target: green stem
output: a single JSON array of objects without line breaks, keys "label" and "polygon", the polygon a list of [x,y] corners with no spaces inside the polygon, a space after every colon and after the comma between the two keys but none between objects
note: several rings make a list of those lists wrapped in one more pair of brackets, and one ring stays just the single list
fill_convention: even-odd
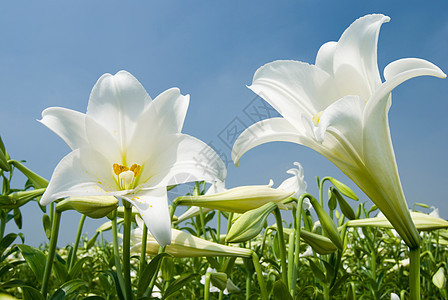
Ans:
[{"label": "green stem", "polygon": [[220,210],[217,210],[217,243],[221,243],[220,237],[221,233],[220,235],[221,229],[221,214]]},{"label": "green stem", "polygon": [[204,300],[208,300],[210,296],[210,283],[211,275],[210,273],[206,273],[205,277],[204,292]]},{"label": "green stem", "polygon": [[249,271],[247,272],[246,281],[246,298],[244,299],[248,300],[250,299],[251,291],[251,275]]},{"label": "green stem", "polygon": [[201,227],[204,237],[205,240],[207,240],[206,230],[205,225],[205,219],[204,214],[202,208],[203,207],[199,207],[200,213],[200,217]]},{"label": "green stem", "polygon": [[260,289],[260,296],[262,300],[266,300],[268,299],[268,295],[262,272],[261,266],[259,262],[259,259],[257,255],[253,250],[252,253],[252,259],[255,269],[257,276],[258,281]]},{"label": "green stem", "polygon": [[118,243],[118,233],[117,226],[116,213],[116,209],[113,214],[112,223],[113,248],[115,263],[116,271],[121,291],[124,291],[124,282],[122,270],[121,266],[119,250]]},{"label": "green stem", "polygon": [[295,222],[295,235],[294,258],[294,270],[292,273],[290,292],[293,298],[294,298],[296,290],[295,288],[299,270],[300,246],[300,235],[301,227],[302,205],[304,198],[305,200],[306,195],[304,195],[299,198],[297,202],[296,215],[294,220]]},{"label": "green stem", "polygon": [[277,231],[279,242],[280,251],[281,267],[282,268],[281,273],[282,280],[288,288],[288,275],[286,259],[286,249],[283,230],[281,214],[279,209],[278,207],[274,210],[274,214],[276,219],[277,227]]},{"label": "green stem", "polygon": [[294,244],[295,238],[295,229],[291,229],[293,230],[289,236],[288,247],[288,273],[288,285],[290,288],[291,293],[295,288],[295,283],[292,282],[293,278],[293,273],[295,272],[294,263],[294,250],[295,242]]},{"label": "green stem", "polygon": [[52,226],[50,242],[44,273],[43,277],[42,282],[41,292],[45,299],[47,298],[49,279],[50,277],[56,250],[59,228],[61,216],[61,212],[56,211],[52,222]]},{"label": "green stem", "polygon": [[413,300],[420,300],[420,248],[414,248],[416,249],[409,248],[410,270],[409,282],[410,290],[410,299]]},{"label": "green stem", "polygon": [[132,290],[130,272],[130,238],[131,232],[132,210],[132,206],[126,203],[124,206],[124,216],[123,239],[123,275],[125,287],[125,291],[126,299],[132,299]]},{"label": "green stem", "polygon": [[0,241],[3,238],[5,230],[6,225],[6,221],[7,213],[5,210],[1,210],[0,215],[1,215],[0,232]]},{"label": "green stem", "polygon": [[77,252],[79,244],[83,226],[86,218],[86,215],[82,214],[79,223],[76,237],[72,254],[70,257],[69,263],[68,272],[70,272],[77,257]]},{"label": "green stem", "polygon": [[147,239],[148,229],[146,225],[145,224],[143,228],[142,241],[141,248],[140,261],[140,265],[139,269],[140,275],[140,279],[146,264],[146,253]]}]

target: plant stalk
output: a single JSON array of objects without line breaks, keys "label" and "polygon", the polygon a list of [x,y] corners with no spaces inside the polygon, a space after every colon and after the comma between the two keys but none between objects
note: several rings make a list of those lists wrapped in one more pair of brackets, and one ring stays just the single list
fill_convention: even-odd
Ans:
[{"label": "plant stalk", "polygon": [[280,251],[281,267],[281,276],[282,280],[288,288],[288,275],[286,259],[286,248],[285,244],[283,228],[281,214],[279,208],[277,207],[274,211],[275,219],[276,217],[277,228],[277,232],[279,240]]},{"label": "plant stalk", "polygon": [[55,211],[52,222],[52,226],[50,242],[44,273],[43,277],[42,282],[41,292],[45,299],[47,298],[49,279],[50,277],[56,250],[59,228],[61,216],[61,212]]},{"label": "plant stalk", "polygon": [[130,272],[130,238],[131,232],[132,210],[132,206],[126,203],[124,206],[124,216],[123,239],[123,274],[125,289],[124,293],[128,300],[132,299],[132,290]]},{"label": "plant stalk", "polygon": [[68,272],[71,270],[77,257],[77,252],[79,244],[83,226],[86,218],[86,215],[82,214],[79,223],[76,237],[73,249],[72,254],[70,257]]},{"label": "plant stalk", "polygon": [[420,248],[409,248],[410,270],[409,282],[410,290],[410,299],[413,300],[420,300]]}]

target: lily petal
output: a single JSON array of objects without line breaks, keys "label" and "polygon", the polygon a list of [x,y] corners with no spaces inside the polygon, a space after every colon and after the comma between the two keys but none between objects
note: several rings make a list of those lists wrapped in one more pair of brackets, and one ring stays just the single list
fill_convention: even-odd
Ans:
[{"label": "lily petal", "polygon": [[379,14],[367,15],[358,19],[349,26],[342,35],[338,42],[337,48],[334,55],[334,75],[342,95],[359,95],[363,100],[367,100],[369,97],[381,83],[381,80],[377,65],[377,43],[380,29],[382,24],[389,21],[389,17]]},{"label": "lily petal", "polygon": [[297,112],[302,112],[312,117],[319,112],[324,110],[329,104],[338,99],[332,77],[326,72],[315,66],[306,63],[295,61],[274,61],[259,68],[254,75],[253,82],[249,88],[265,100],[293,125],[297,117]]},{"label": "lily petal", "polygon": [[321,69],[325,71],[330,74],[334,73],[333,69],[334,59],[334,54],[336,50],[338,42],[331,41],[324,44],[320,47],[318,53],[316,57],[315,65]]},{"label": "lily petal", "polygon": [[70,196],[74,197],[81,196],[85,196],[116,195],[126,193],[126,191],[112,192],[117,189],[116,184],[112,176],[112,172],[104,167],[107,161],[102,155],[95,151],[85,148],[81,148],[73,151],[63,158],[56,167],[51,180],[45,192],[40,201],[40,205],[46,205],[58,199]]},{"label": "lily petal", "polygon": [[87,109],[87,115],[91,117],[109,131],[111,135],[115,137],[122,149],[127,143],[133,132],[137,118],[145,108],[150,103],[151,99],[144,88],[136,78],[126,71],[121,71],[114,75],[105,74],[99,79],[93,88],[90,97]]},{"label": "lily petal", "polygon": [[282,190],[294,192],[295,193],[291,195],[291,197],[298,198],[304,193],[306,192],[307,184],[304,180],[303,168],[300,163],[294,161],[294,165],[298,168],[292,168],[287,171],[287,173],[293,175],[293,176],[283,181],[277,189],[282,189]]},{"label": "lily petal", "polygon": [[69,147],[73,150],[83,147],[88,144],[87,143],[85,127],[85,114],[72,110],[64,108],[56,107],[46,108],[42,113],[42,119],[38,121],[40,122],[50,129],[66,142]]},{"label": "lily petal", "polygon": [[121,197],[135,206],[139,212],[148,229],[161,246],[165,246],[171,244],[171,222],[170,218],[166,188],[164,187],[155,189],[140,191],[136,193],[126,195]]},{"label": "lily petal", "polygon": [[234,143],[232,151],[232,159],[237,167],[240,159],[244,153],[257,146],[268,142],[277,141],[284,141],[298,143],[300,144],[302,137],[293,125],[291,125],[285,118],[273,118],[269,119],[263,120],[252,125],[245,130],[241,134]]},{"label": "lily petal", "polygon": [[189,103],[189,96],[181,95],[179,89],[173,88],[164,92],[154,99],[144,112],[140,116],[137,120],[135,129],[129,144],[133,146],[127,149],[127,155],[130,161],[141,164],[148,159],[152,152],[151,150],[160,140],[165,135],[180,133],[184,122]]},{"label": "lily petal", "polygon": [[185,134],[173,134],[157,141],[151,145],[153,147],[152,154],[147,160],[142,167],[142,173],[140,177],[140,182],[145,182],[141,188],[152,188],[189,182],[203,180],[208,182],[223,181],[226,175],[226,169],[223,161],[212,148],[200,140]]}]

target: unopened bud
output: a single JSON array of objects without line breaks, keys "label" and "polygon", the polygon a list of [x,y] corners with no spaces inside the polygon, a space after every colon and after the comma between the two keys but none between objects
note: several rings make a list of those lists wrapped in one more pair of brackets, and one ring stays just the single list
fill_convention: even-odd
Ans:
[{"label": "unopened bud", "polygon": [[331,177],[329,177],[330,182],[335,186],[337,190],[338,190],[344,195],[354,200],[358,201],[359,198],[356,195],[350,188],[341,182]]},{"label": "unopened bud", "polygon": [[227,275],[226,273],[218,272],[210,272],[210,274],[212,285],[220,289],[221,290],[225,290],[227,286]]},{"label": "unopened bud", "polygon": [[270,202],[256,209],[251,210],[245,213],[238,218],[234,224],[230,229],[226,237],[226,242],[243,242],[251,239],[258,235],[264,227],[267,218],[272,211],[278,207],[276,203]]},{"label": "unopened bud", "polygon": [[331,253],[335,252],[338,248],[329,238],[313,233],[304,230],[300,230],[300,237],[307,243],[318,253],[322,255],[330,254]]},{"label": "unopened bud", "polygon": [[331,218],[320,205],[317,200],[313,197],[311,197],[310,201],[318,217],[323,230],[328,237],[339,249],[343,249],[343,244],[337,228],[335,224]]},{"label": "unopened bud", "polygon": [[432,278],[432,282],[440,289],[444,289],[446,285],[446,280],[445,271],[443,267],[444,266],[441,266]]},{"label": "unopened bud", "polygon": [[223,192],[210,195],[190,196],[178,197],[176,201],[178,205],[189,205],[202,207],[237,213],[243,213],[257,208],[269,202],[274,202],[278,204],[279,208],[284,209],[288,209],[280,202],[290,197],[294,192],[271,188],[268,184],[268,186],[243,186],[230,189]]},{"label": "unopened bud", "polygon": [[91,218],[101,218],[105,216],[118,207],[118,201],[115,197],[109,196],[93,196],[91,197],[70,197],[60,202],[56,206],[56,211],[62,212],[68,210],[75,210]]}]

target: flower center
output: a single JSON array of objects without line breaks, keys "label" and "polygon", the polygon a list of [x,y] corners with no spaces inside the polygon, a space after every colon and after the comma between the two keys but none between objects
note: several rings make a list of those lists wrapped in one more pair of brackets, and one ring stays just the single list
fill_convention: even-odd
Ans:
[{"label": "flower center", "polygon": [[120,187],[120,189],[125,190],[133,188],[135,183],[135,178],[141,173],[141,169],[142,169],[140,165],[134,164],[129,168],[126,166],[120,165],[114,162],[113,167],[114,173],[117,175],[118,179],[118,183]]},{"label": "flower center", "polygon": [[323,113],[323,111],[321,111],[319,112],[312,117],[312,120],[315,126],[318,126],[320,119]]}]

